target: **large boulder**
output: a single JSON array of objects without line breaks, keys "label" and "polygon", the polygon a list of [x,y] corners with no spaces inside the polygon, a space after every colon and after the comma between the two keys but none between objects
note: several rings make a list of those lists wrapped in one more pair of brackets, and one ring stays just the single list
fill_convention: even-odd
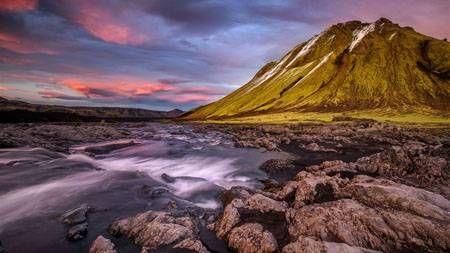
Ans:
[{"label": "large boulder", "polygon": [[292,238],[311,237],[330,242],[341,242],[353,246],[378,250],[386,252],[400,252],[404,251],[415,252],[434,251],[443,252],[450,249],[450,229],[449,222],[437,222],[415,215],[405,212],[370,208],[354,200],[348,199],[343,199],[324,203],[308,205],[298,209],[290,209],[286,212],[286,216],[289,226],[289,233]]},{"label": "large boulder", "polygon": [[129,218],[119,220],[110,225],[109,230],[110,234],[117,236],[124,235],[131,239],[136,244],[142,246],[144,251],[158,248],[162,246],[170,246],[178,248],[183,248],[194,249],[198,252],[203,253],[208,251],[199,240],[197,225],[195,220],[189,216],[181,216],[166,212],[158,211],[149,211]]}]

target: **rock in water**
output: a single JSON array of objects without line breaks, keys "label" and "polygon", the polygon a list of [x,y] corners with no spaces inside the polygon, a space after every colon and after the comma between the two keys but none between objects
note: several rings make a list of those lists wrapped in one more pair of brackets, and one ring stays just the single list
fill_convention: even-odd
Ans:
[{"label": "rock in water", "polygon": [[71,241],[75,241],[83,239],[87,234],[88,230],[88,223],[86,222],[79,224],[72,227],[68,230],[66,238]]},{"label": "rock in water", "polygon": [[80,207],[70,210],[65,213],[61,216],[61,222],[65,224],[72,225],[73,225],[85,222],[87,218],[87,214],[90,209],[90,207],[86,204],[82,204]]},{"label": "rock in water", "polygon": [[93,242],[89,251],[89,253],[117,253],[115,246],[110,240],[100,235],[101,236],[98,236],[94,242]]}]

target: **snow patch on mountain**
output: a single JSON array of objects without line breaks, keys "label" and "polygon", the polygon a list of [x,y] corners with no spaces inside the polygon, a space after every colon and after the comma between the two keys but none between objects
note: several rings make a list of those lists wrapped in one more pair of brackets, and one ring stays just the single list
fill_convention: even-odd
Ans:
[{"label": "snow patch on mountain", "polygon": [[322,58],[320,62],[311,70],[298,82],[291,88],[293,88],[303,81],[305,80],[318,69],[329,60],[330,56],[335,52],[333,51],[331,52]]},{"label": "snow patch on mountain", "polygon": [[317,41],[322,35],[322,33],[318,35],[317,35],[308,42],[295,57],[286,67],[287,68],[288,68],[294,64],[299,58],[306,55],[311,49]]},{"label": "snow patch on mountain", "polygon": [[397,32],[394,32],[394,33],[390,35],[389,40],[390,41],[396,36]]},{"label": "snow patch on mountain", "polygon": [[349,49],[350,52],[359,44],[366,35],[375,30],[375,23],[372,23],[360,29],[353,32],[353,39]]}]

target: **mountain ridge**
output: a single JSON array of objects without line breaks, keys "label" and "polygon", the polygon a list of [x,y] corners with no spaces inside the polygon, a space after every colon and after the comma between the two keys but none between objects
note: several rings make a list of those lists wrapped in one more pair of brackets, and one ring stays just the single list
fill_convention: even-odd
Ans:
[{"label": "mountain ridge", "polygon": [[447,111],[450,106],[450,43],[418,33],[411,27],[400,27],[384,17],[372,23],[365,23],[358,21],[351,21],[334,25],[317,35],[295,47],[277,62],[269,62],[260,69],[250,81],[224,98],[186,113],[184,118],[190,120],[220,119],[272,113],[291,112],[342,112],[385,109],[392,112],[415,111]]},{"label": "mountain ridge", "polygon": [[43,121],[98,121],[102,120],[117,121],[141,121],[157,119],[168,119],[175,118],[181,115],[183,111],[176,109],[168,111],[160,111],[137,108],[107,107],[72,106],[34,104],[16,100],[11,100],[1,97],[0,98],[0,115],[2,115],[0,122],[26,122],[30,121],[34,122]]}]

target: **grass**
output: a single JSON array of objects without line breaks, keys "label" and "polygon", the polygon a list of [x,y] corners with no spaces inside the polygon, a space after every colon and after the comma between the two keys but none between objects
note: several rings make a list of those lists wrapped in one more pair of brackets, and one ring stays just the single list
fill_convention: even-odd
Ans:
[{"label": "grass", "polygon": [[196,121],[203,123],[230,124],[291,124],[312,122],[331,123],[337,122],[334,119],[338,117],[345,117],[349,118],[349,121],[367,119],[375,120],[381,122],[386,122],[398,124],[437,126],[450,127],[450,115],[445,115],[430,111],[420,112],[407,112],[403,113],[372,110],[358,111],[342,113],[329,113],[307,112],[285,112],[269,114],[221,119],[209,119],[202,121]]}]

